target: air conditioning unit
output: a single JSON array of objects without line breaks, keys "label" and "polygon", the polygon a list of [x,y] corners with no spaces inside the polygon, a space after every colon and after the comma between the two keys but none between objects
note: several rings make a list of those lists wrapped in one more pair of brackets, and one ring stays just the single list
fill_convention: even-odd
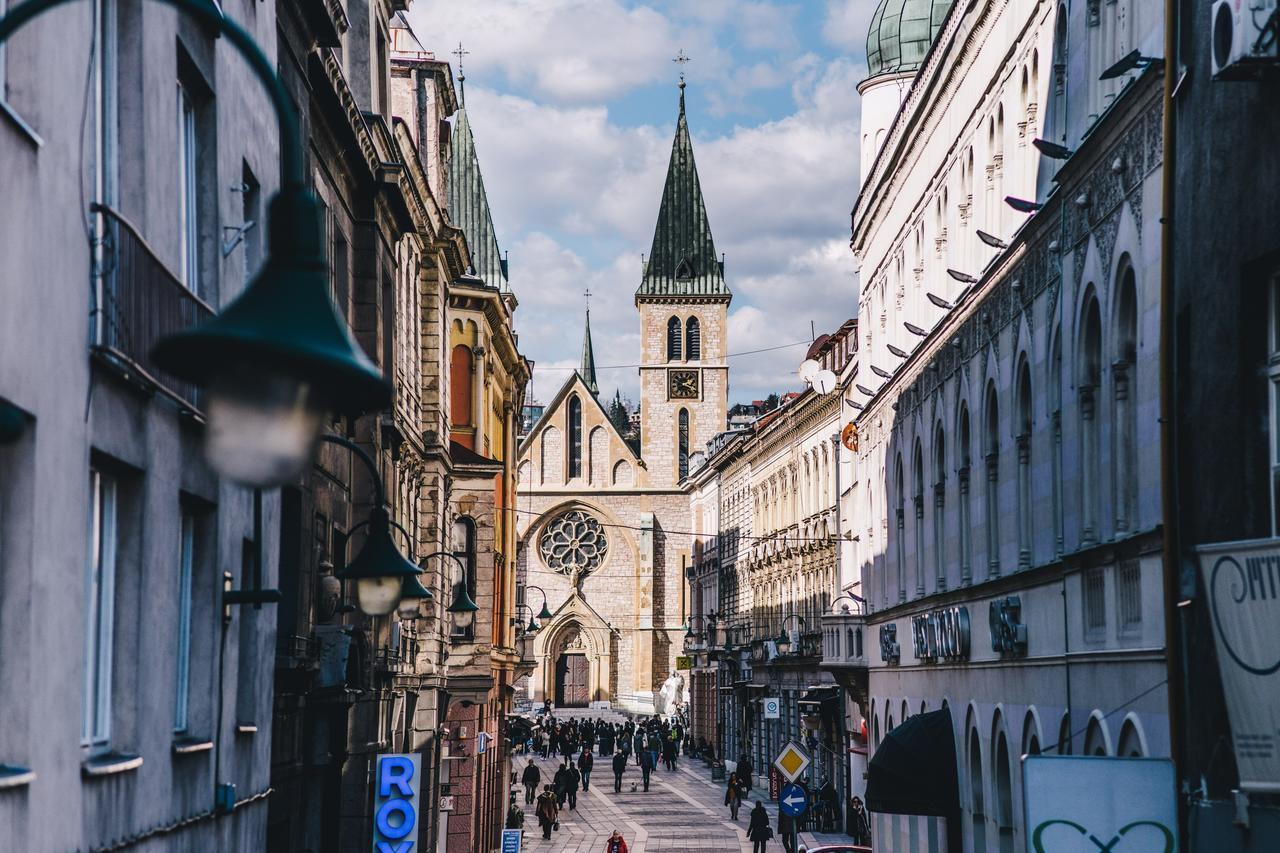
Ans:
[{"label": "air conditioning unit", "polygon": [[1275,65],[1280,56],[1280,7],[1277,0],[1217,0],[1211,6],[1211,64],[1213,77],[1225,80],[1256,79],[1266,67]]}]

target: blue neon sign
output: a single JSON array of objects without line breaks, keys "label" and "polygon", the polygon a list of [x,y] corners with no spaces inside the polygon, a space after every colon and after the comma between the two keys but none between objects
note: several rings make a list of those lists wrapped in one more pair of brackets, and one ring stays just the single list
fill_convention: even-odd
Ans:
[{"label": "blue neon sign", "polygon": [[421,758],[420,754],[389,754],[378,756],[374,808],[374,853],[411,853],[415,848],[420,796]]}]

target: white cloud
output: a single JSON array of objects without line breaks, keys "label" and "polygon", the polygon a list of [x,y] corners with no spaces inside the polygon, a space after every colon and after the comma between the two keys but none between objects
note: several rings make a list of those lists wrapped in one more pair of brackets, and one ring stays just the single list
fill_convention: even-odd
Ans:
[{"label": "white cloud", "polygon": [[879,0],[828,0],[825,20],[823,26],[823,37],[828,43],[848,50],[855,56],[865,60],[866,42],[871,20],[879,4]]}]

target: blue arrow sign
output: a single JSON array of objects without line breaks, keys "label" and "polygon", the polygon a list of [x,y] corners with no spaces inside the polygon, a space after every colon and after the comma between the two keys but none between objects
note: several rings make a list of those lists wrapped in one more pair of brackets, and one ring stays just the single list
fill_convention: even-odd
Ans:
[{"label": "blue arrow sign", "polygon": [[807,809],[809,804],[807,794],[801,786],[794,784],[788,784],[782,788],[779,798],[779,807],[784,813],[793,818],[802,815]]}]

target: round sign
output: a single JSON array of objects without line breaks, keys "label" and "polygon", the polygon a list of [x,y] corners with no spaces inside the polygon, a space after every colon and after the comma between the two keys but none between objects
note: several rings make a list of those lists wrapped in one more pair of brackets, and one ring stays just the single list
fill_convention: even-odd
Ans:
[{"label": "round sign", "polygon": [[794,784],[788,784],[781,789],[779,796],[779,808],[790,817],[798,817],[808,809],[808,801],[806,792],[801,786]]},{"label": "round sign", "polygon": [[769,698],[764,701],[764,712],[766,717],[777,716],[780,714],[780,704],[778,699]]}]

